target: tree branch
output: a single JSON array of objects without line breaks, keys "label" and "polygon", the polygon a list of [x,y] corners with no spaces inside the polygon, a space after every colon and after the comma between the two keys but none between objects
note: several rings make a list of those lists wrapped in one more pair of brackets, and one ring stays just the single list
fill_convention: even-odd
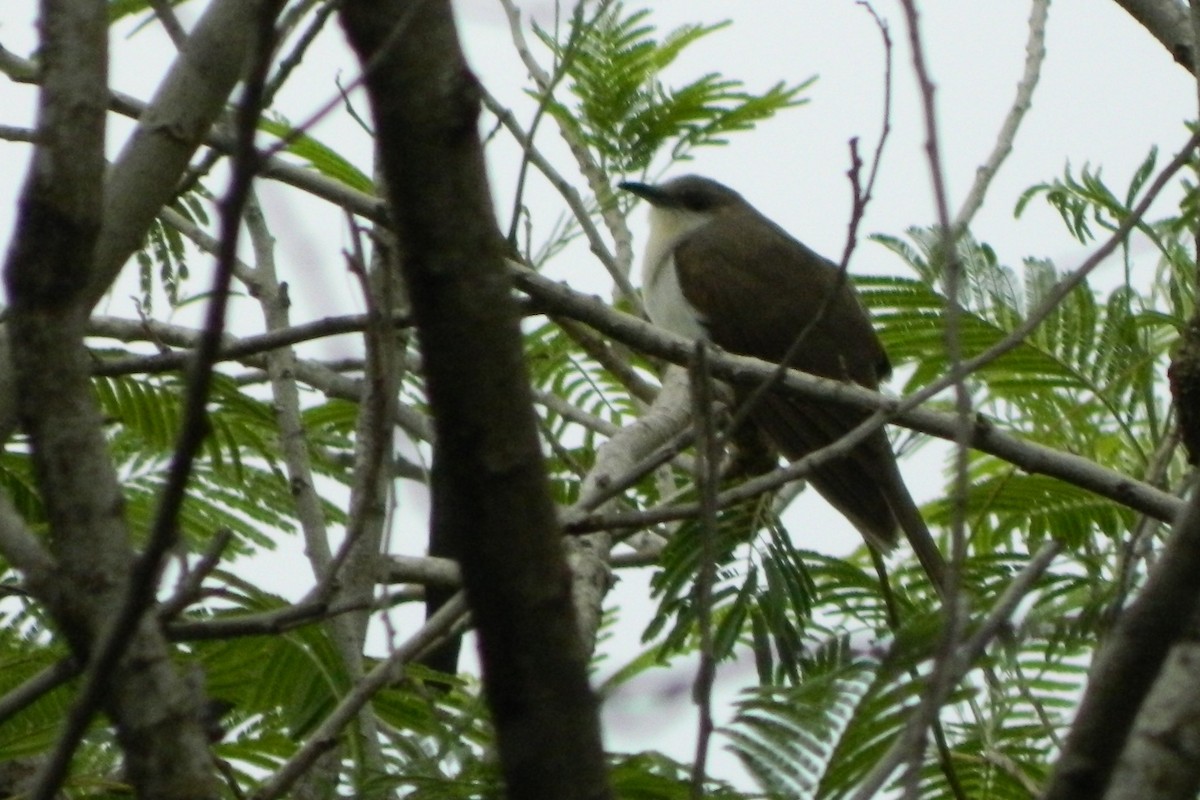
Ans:
[{"label": "tree branch", "polygon": [[385,181],[422,352],[426,385],[436,429],[434,507],[451,515],[445,520],[458,543],[465,586],[479,634],[485,690],[493,716],[509,798],[601,798],[609,796],[595,700],[586,680],[587,653],[582,648],[570,600],[570,583],[538,439],[516,305],[502,259],[508,246],[495,226],[479,134],[480,88],[463,60],[448,1],[347,0],[341,18],[361,63],[372,65],[365,82],[375,118]]},{"label": "tree branch", "polygon": [[[121,606],[134,558],[123,513],[122,490],[110,459],[90,382],[88,354],[83,344],[84,322],[91,305],[87,292],[98,271],[94,256],[106,207],[103,194],[108,5],[100,0],[44,0],[42,7],[43,82],[39,100],[37,150],[21,201],[14,241],[3,273],[11,305],[8,315],[13,383],[22,425],[29,434],[36,477],[49,522],[50,547],[57,564],[50,575],[27,574],[29,589],[47,606],[80,662],[88,662]],[[117,730],[129,779],[139,795],[167,799],[216,796],[216,781],[198,711],[201,700],[173,668],[162,636],[149,617],[141,618],[116,669],[101,670],[93,659],[88,680],[104,689],[89,695],[102,701]],[[91,712],[91,699],[81,695],[54,749],[41,768],[32,796],[47,799],[55,796]]]},{"label": "tree branch", "polygon": [[1146,28],[1167,50],[1179,64],[1189,71],[1193,69],[1192,33],[1186,4],[1177,0],[1116,0],[1135,20]]},{"label": "tree branch", "polygon": [[1016,97],[1002,125],[992,152],[985,163],[977,170],[975,179],[953,222],[953,229],[959,234],[965,231],[981,206],[988,188],[1003,162],[1011,152],[1016,135],[1025,114],[1031,106],[1033,93],[1040,78],[1041,67],[1045,57],[1045,32],[1050,0],[1034,0],[1029,21],[1029,32],[1026,48],[1026,58],[1024,72],[1018,84]]},{"label": "tree branch", "polygon": [[1140,595],[1124,613],[1092,663],[1088,685],[1071,730],[1043,798],[1047,800],[1079,800],[1102,797],[1138,713],[1172,645],[1180,638],[1200,610],[1196,576],[1200,574],[1200,493],[1194,493],[1175,524],[1164,551],[1151,571]]},{"label": "tree branch", "polygon": [[88,288],[88,296],[93,304],[103,296],[131,254],[139,247],[152,220],[173,196],[194,152],[222,113],[235,84],[241,78],[253,40],[260,2],[237,0],[214,0],[194,27],[185,46],[138,121],[139,125],[118,156],[107,179],[104,224],[96,252],[96,269]]},{"label": "tree branch", "polygon": [[[1030,472],[1055,477],[1165,521],[1172,521],[1183,504],[1172,495],[1078,456],[1053,450],[999,431],[984,419],[976,419],[970,429],[970,446],[1003,459]],[[554,312],[575,318],[634,348],[680,365],[686,363],[691,343],[621,312],[615,311],[603,303],[524,269],[513,269],[518,286],[534,295]],[[788,371],[776,390],[795,392],[797,396],[843,403],[869,411],[884,411],[886,420],[930,435],[952,440],[958,433],[958,417],[918,407],[926,398],[928,389],[901,401],[859,387]],[[778,365],[724,353],[711,354],[713,373],[723,380],[753,384],[769,377]],[[603,524],[571,526],[572,533],[621,525],[613,518]],[[965,362],[975,367],[982,356]]]}]

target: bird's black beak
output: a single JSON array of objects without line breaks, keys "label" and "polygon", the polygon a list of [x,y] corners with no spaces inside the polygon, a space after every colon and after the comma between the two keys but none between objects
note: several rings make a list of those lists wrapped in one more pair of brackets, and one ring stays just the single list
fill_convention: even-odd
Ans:
[{"label": "bird's black beak", "polygon": [[663,191],[657,187],[652,185],[639,182],[626,181],[618,184],[618,188],[631,193],[645,200],[655,206],[670,205],[668,199]]}]

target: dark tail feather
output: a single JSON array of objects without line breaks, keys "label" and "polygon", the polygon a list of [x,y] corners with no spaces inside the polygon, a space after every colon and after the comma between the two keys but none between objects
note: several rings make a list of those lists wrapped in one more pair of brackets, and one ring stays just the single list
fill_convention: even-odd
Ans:
[{"label": "dark tail feather", "polygon": [[884,463],[883,488],[893,513],[922,567],[934,585],[940,596],[945,597],[947,565],[903,479],[894,456]]},{"label": "dark tail feather", "polygon": [[[885,431],[879,430],[845,457],[828,462],[812,472],[810,482],[827,501],[852,522],[873,546],[883,553],[895,546],[898,528],[904,533],[919,561],[940,594],[945,592],[946,563],[905,484]],[[835,441],[864,420],[867,416],[856,410],[772,395],[762,399],[760,406],[751,416],[789,459],[799,458]]]},{"label": "dark tail feather", "polygon": [[[882,430],[845,457],[826,462],[812,471],[808,481],[832,506],[849,519],[872,544],[883,553],[894,548],[897,538],[897,521],[871,462],[890,456],[890,446]],[[754,421],[789,459],[797,459],[834,442],[865,418],[858,412],[776,396],[767,396],[753,414]]]}]

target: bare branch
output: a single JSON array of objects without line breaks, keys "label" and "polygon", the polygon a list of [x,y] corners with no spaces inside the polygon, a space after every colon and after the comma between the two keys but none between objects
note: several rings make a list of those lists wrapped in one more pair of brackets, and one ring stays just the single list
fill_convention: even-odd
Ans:
[{"label": "bare branch", "polygon": [[33,143],[36,139],[36,132],[31,129],[8,125],[0,125],[0,139],[8,141],[19,141]]},{"label": "bare branch", "polygon": [[1045,32],[1050,0],[1033,0],[1029,26],[1024,73],[1018,85],[1016,97],[1002,125],[992,152],[985,163],[977,170],[976,177],[953,222],[956,237],[966,230],[982,204],[990,183],[1011,151],[1016,134],[1032,102],[1032,97],[1040,76],[1041,67],[1045,56]]},{"label": "bare branch", "polygon": [[202,593],[202,582],[219,566],[223,553],[233,538],[233,532],[227,528],[218,531],[214,534],[205,551],[195,565],[186,565],[173,594],[157,608],[159,619],[168,620],[181,613],[191,604],[199,599]]},{"label": "bare branch", "polygon": [[[590,214],[578,192],[529,140],[529,135],[520,126],[511,111],[485,90],[483,100],[485,106],[525,149],[526,157],[547,179],[568,205],[588,241],[591,251],[619,285],[621,272],[616,268],[616,261],[596,226],[592,223]],[[622,279],[628,283],[628,275]],[[631,285],[628,292],[634,292]]]},{"label": "bare branch", "polygon": [[380,560],[377,580],[382,583],[413,583],[457,587],[461,585],[461,577],[457,562],[451,559],[426,557],[415,557],[390,554]]},{"label": "bare branch", "polygon": [[[1032,473],[1050,475],[1165,521],[1172,521],[1182,504],[1173,496],[1073,454],[1060,452],[1001,432],[983,419],[973,421],[969,445],[1008,461]],[[513,271],[518,285],[563,316],[571,316],[633,347],[678,364],[685,363],[691,347],[688,341],[611,308],[593,297],[584,295],[526,270]],[[776,390],[795,391],[800,396],[849,404],[862,409],[884,411],[886,416],[865,424],[882,424],[884,419],[940,438],[953,439],[959,432],[957,417],[920,408],[930,395],[945,388],[940,382],[900,401],[856,386],[789,371]],[[754,383],[768,377],[778,366],[754,359],[716,352],[711,357],[714,373],[725,381]],[[615,517],[593,525],[570,525],[573,533],[624,526],[626,521]],[[965,363],[977,369],[995,349]],[[854,432],[856,436],[870,432],[861,426]],[[672,513],[663,519],[681,518]]]},{"label": "bare branch", "polygon": [[[157,321],[140,321],[98,316],[89,321],[89,335],[107,337],[123,341],[143,341],[152,337],[156,341],[187,349],[183,351],[105,360],[95,366],[93,373],[97,375],[151,374],[176,371],[187,368],[195,359],[194,349],[199,343],[200,331]],[[327,337],[364,331],[369,321],[368,314],[324,318],[288,327],[270,329],[267,333],[238,338],[225,334],[222,338],[223,344],[214,357],[217,361],[234,360],[257,366],[263,363],[251,356],[266,354],[301,343]],[[408,327],[412,322],[406,314],[395,314],[390,323],[396,328]]]},{"label": "bare branch", "polygon": [[[329,318],[299,325],[289,330],[263,334],[238,341],[226,336],[228,350],[220,351],[217,357],[234,357],[248,366],[266,369],[264,355],[237,354],[243,345],[253,352],[264,353],[274,348],[334,333],[361,331],[367,322],[363,315],[341,318]],[[136,321],[105,317],[91,319],[89,335],[100,335],[127,341],[153,341],[192,350],[197,347],[200,335],[197,330],[152,320]],[[360,381],[342,375],[325,365],[311,360],[301,359],[295,365],[297,379],[329,396],[358,402],[362,393]],[[161,354],[93,365],[93,374],[124,374],[167,371],[184,368],[195,359],[194,352]],[[396,424],[420,441],[430,441],[433,435],[431,423],[425,415],[408,406],[400,405],[395,409]],[[407,325],[407,317],[399,316],[396,324]]]},{"label": "bare branch", "polygon": [[0,554],[11,565],[23,573],[25,581],[42,590],[48,591],[57,567],[55,561],[25,522],[7,495],[0,494]]},{"label": "bare branch", "polygon": [[957,647],[966,625],[967,604],[961,593],[961,578],[967,550],[966,507],[970,484],[968,471],[973,402],[965,380],[970,373],[965,369],[961,333],[963,312],[959,295],[965,277],[957,246],[960,233],[952,228],[934,97],[935,90],[926,62],[915,0],[900,0],[907,22],[913,66],[921,93],[926,141],[925,148],[936,209],[942,261],[942,275],[945,291],[944,338],[949,366],[948,381],[954,393],[955,422],[953,487],[951,492],[950,557],[944,571],[943,592],[943,624],[939,647],[939,657],[935,659],[932,676],[914,715],[914,723],[907,726],[904,737],[909,746],[909,767],[905,776],[905,799],[915,798],[918,794],[926,731],[935,722],[946,691],[947,655]]},{"label": "bare branch", "polygon": [[[315,487],[308,446],[301,418],[299,391],[295,375],[297,358],[290,344],[270,349],[266,359],[276,420],[279,429],[280,447],[286,467],[307,556],[316,577],[322,576],[332,560],[324,511]],[[246,219],[247,229],[254,249],[256,266],[253,275],[257,290],[256,297],[261,307],[268,335],[296,329],[290,326],[290,300],[285,287],[278,280],[273,247],[274,241],[267,229],[261,206],[253,201],[247,210]]]},{"label": "bare branch", "polygon": [[259,613],[221,616],[200,620],[183,620],[171,622],[165,627],[168,638],[175,641],[221,640],[242,637],[275,635],[306,626],[331,620],[349,613],[376,611],[420,599],[421,592],[409,589],[394,591],[366,601],[328,600],[329,591],[318,589],[314,598],[303,600],[295,604]]},{"label": "bare branch", "polygon": [[87,290],[94,304],[103,296],[129,257],[140,245],[150,222],[173,195],[191,157],[219,115],[225,110],[229,95],[240,77],[253,40],[259,3],[242,0],[216,0],[209,4],[149,106],[141,116],[138,127],[117,158],[106,181],[106,204],[103,230],[96,252],[97,269]]},{"label": "bare branch", "polygon": [[1186,69],[1193,71],[1193,38],[1186,3],[1175,0],[1116,0],[1134,19],[1145,27],[1167,50],[1177,62]]},{"label": "bare branch", "polygon": [[1138,715],[1129,739],[1114,770],[1105,800],[1141,800],[1147,796],[1146,787],[1154,786],[1154,800],[1192,800],[1200,787],[1200,732],[1196,727],[1200,719],[1200,694],[1197,690],[1197,665],[1200,661],[1200,643],[1194,621],[1189,631],[1171,650]]},{"label": "bare branch", "polygon": [[78,675],[83,670],[73,658],[65,658],[47,667],[11,690],[0,699],[0,723],[4,722],[45,695]]},{"label": "bare branch", "polygon": [[187,35],[174,12],[172,7],[168,0],[149,0],[149,3],[160,23],[177,49],[183,49],[187,40]]},{"label": "bare branch", "polygon": [[[560,514],[564,528],[568,530],[589,511],[604,507],[645,475],[677,456],[691,441],[691,436],[677,437],[672,444],[647,457],[647,453],[663,444],[684,426],[688,412],[688,394],[686,374],[677,369],[669,369],[664,380],[664,387],[648,410],[633,425],[625,427],[598,449],[593,467],[584,477],[578,502]],[[602,526],[591,529],[592,536],[573,537],[567,543],[573,577],[572,592],[582,640],[588,651],[592,651],[600,627],[604,597],[611,585],[610,556],[614,538],[609,532],[612,528]]]}]

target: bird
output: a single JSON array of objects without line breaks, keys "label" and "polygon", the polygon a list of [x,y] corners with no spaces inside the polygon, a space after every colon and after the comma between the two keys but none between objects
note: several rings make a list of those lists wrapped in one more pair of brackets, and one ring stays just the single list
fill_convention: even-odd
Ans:
[{"label": "bird", "polygon": [[[795,349],[786,367],[875,390],[892,374],[890,360],[857,293],[835,264],[810,249],[754,208],[740,193],[710,178],[687,175],[656,185],[626,180],[618,187],[648,202],[650,230],[642,263],[643,303],[651,323],[683,337],[705,340],[727,352],[779,363]],[[883,554],[894,548],[902,529],[922,566],[940,592],[944,584],[945,563],[905,483],[886,432],[881,428],[845,455],[818,465],[809,476],[809,484],[856,527],[870,546]],[[862,410],[820,400],[790,397],[772,390],[751,407],[750,420],[788,459],[798,459],[839,439],[869,416]],[[737,387],[737,396],[743,401],[752,388]],[[805,337],[798,348],[791,347],[807,327]]]}]

